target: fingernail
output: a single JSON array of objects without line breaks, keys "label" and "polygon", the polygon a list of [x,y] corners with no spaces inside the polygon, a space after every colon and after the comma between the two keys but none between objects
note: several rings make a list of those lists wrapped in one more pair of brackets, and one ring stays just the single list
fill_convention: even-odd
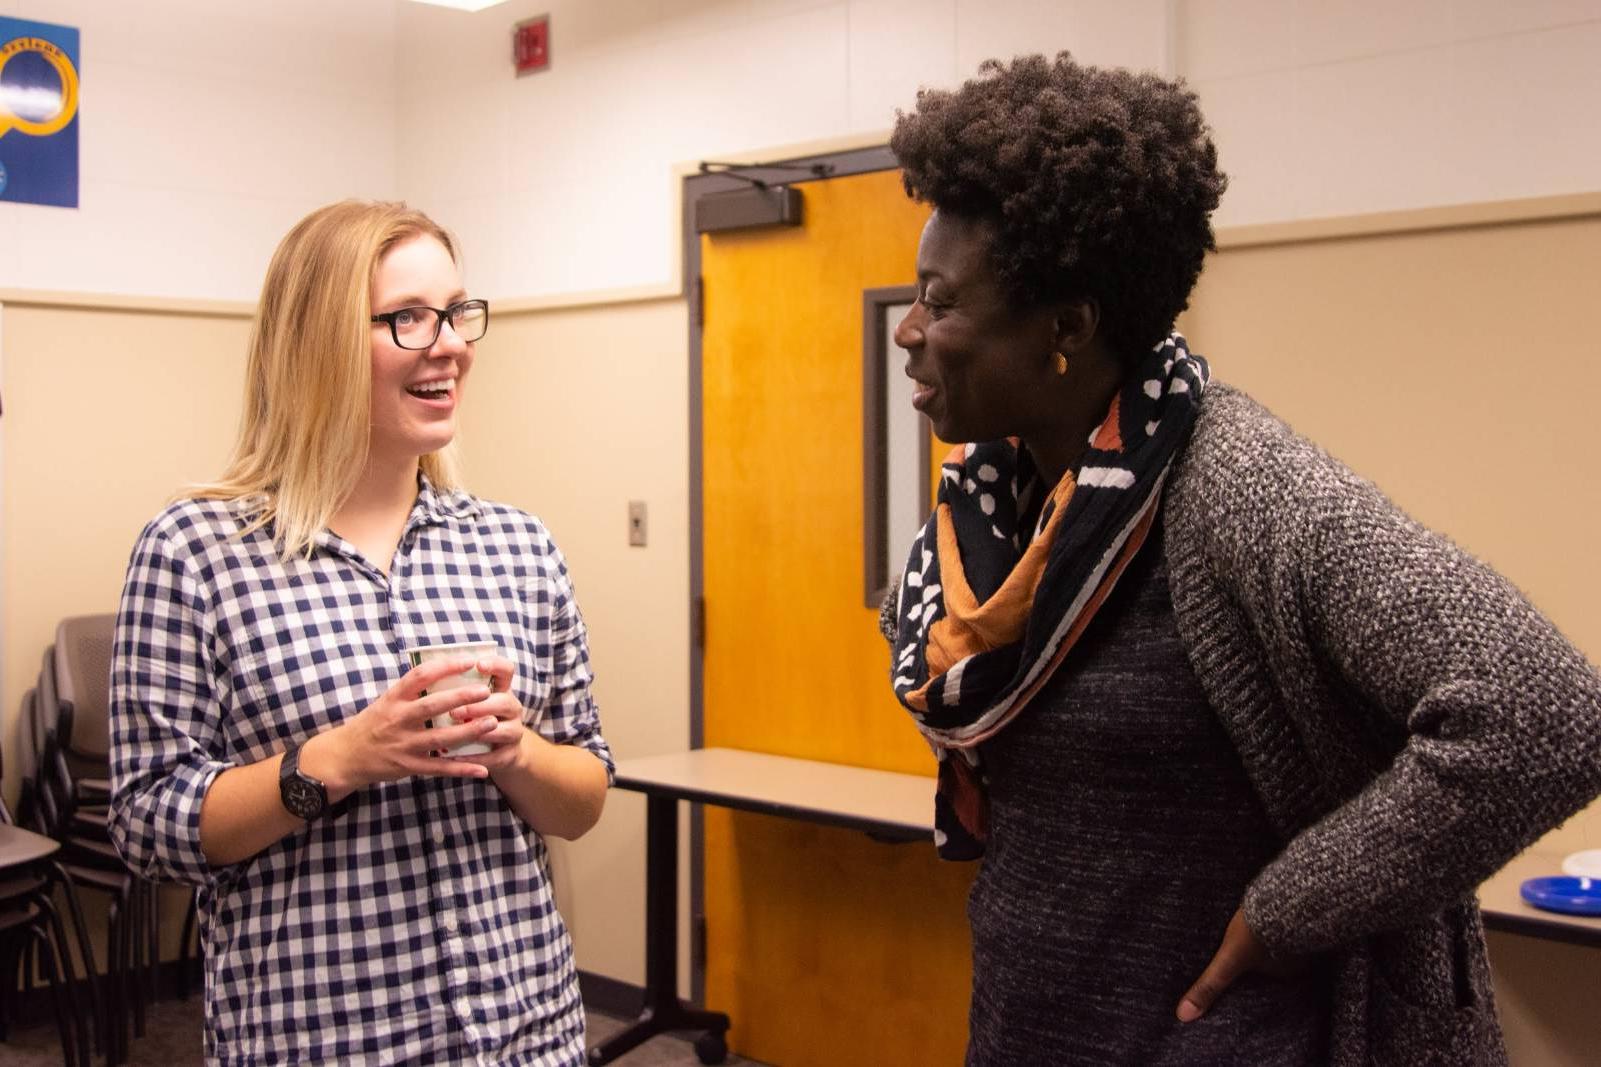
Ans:
[{"label": "fingernail", "polygon": [[1202,1009],[1190,1000],[1186,999],[1181,1001],[1177,1011],[1177,1018],[1184,1023],[1189,1023],[1194,1021],[1202,1015]]}]

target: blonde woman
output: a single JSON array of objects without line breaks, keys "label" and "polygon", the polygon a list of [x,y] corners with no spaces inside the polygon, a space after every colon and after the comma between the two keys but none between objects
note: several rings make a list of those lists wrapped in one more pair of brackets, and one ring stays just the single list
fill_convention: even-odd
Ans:
[{"label": "blonde woman", "polygon": [[[613,767],[592,697],[586,638],[562,556],[537,518],[461,490],[452,448],[458,411],[489,307],[464,291],[454,240],[427,216],[398,204],[342,202],[311,213],[281,242],[268,271],[251,340],[243,421],[233,459],[220,479],[169,506],[145,528],[133,553],[120,608],[113,671],[113,839],[134,870],[200,885],[206,964],[206,1060],[226,1064],[409,1062],[566,1065],[584,1061],[584,1023],[568,934],[554,908],[543,835],[577,838],[598,820]],[[503,656],[435,660],[410,669],[406,649],[467,642],[496,644]],[[476,667],[490,683],[435,690],[438,682]],[[488,752],[452,758],[443,751],[475,740]],[[429,730],[428,720],[449,712],[454,725]]]}]

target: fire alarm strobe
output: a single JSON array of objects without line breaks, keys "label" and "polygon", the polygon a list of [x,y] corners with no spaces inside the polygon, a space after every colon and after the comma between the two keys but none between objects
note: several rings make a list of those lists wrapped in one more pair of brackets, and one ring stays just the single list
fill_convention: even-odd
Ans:
[{"label": "fire alarm strobe", "polygon": [[513,29],[513,50],[515,71],[518,76],[548,69],[550,59],[549,15],[543,15],[516,23]]}]

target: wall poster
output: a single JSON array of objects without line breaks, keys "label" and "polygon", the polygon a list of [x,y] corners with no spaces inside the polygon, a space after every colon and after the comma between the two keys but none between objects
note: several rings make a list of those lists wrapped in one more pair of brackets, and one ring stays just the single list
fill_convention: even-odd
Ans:
[{"label": "wall poster", "polygon": [[0,16],[0,202],[18,202],[77,208],[79,198],[79,31],[75,28]]}]

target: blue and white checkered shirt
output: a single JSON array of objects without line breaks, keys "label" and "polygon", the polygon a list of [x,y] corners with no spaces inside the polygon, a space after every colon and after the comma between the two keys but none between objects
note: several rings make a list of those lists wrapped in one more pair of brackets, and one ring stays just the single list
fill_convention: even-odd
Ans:
[{"label": "blue and white checkered shirt", "polygon": [[336,535],[324,530],[310,560],[281,561],[266,530],[240,536],[248,518],[238,503],[188,500],[173,504],[146,527],[132,555],[119,613],[112,677],[113,840],[131,866],[145,875],[199,884],[206,963],[205,1057],[222,1065],[391,1063],[572,1065],[584,1061],[584,1021],[568,934],[554,906],[544,844],[490,781],[421,776],[367,787],[328,815],[238,865],[212,869],[199,848],[202,796],[220,771],[262,760],[345,719],[377,699],[410,668],[403,650],[429,644],[494,641],[517,667],[513,690],[541,734],[553,742],[582,746],[613,769],[593,700],[586,636],[562,557],[537,518],[460,493],[440,494],[423,480],[388,576]]}]

